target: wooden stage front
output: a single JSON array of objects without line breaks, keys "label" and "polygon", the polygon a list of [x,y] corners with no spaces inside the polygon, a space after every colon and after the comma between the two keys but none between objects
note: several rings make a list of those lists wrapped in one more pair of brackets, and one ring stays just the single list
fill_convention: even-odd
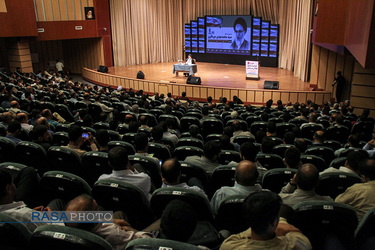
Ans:
[{"label": "wooden stage front", "polygon": [[[177,77],[173,72],[173,65],[177,62],[170,62],[166,63],[160,63],[119,67],[110,67],[107,74],[84,68],[82,75],[85,80],[104,86],[111,86],[113,87],[122,86],[127,89],[132,88],[136,90],[142,89],[146,92],[153,93],[157,92],[166,94],[170,91],[173,96],[180,96],[184,90],[188,97],[195,100],[204,101],[210,95],[216,100],[224,96],[231,100],[235,94],[246,103],[263,104],[268,100],[273,98],[274,102],[280,99],[285,103],[289,101],[293,102],[304,102],[309,99],[321,105],[325,101],[329,101],[331,93],[326,91],[310,91],[308,82],[304,82],[293,76],[293,73],[287,70],[278,68],[260,67],[260,80],[246,80],[245,65],[233,65],[213,63],[198,63],[198,72],[193,76],[200,76],[203,85],[194,85],[186,84],[186,78],[181,72]],[[279,90],[271,90],[263,89],[264,80],[279,81]],[[137,71],[141,71],[146,75],[144,80],[136,79]]]}]

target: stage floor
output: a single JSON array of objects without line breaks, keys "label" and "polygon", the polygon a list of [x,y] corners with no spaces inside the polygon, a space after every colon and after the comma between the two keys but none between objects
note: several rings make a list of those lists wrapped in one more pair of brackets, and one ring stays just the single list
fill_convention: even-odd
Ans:
[{"label": "stage floor", "polygon": [[[193,76],[199,76],[202,82],[202,86],[209,86],[229,88],[252,89],[263,89],[264,80],[279,81],[279,90],[298,91],[309,91],[309,83],[302,81],[296,77],[293,76],[293,73],[287,70],[278,68],[260,67],[260,80],[246,80],[245,65],[238,65],[197,62],[198,72]],[[178,77],[173,72],[173,65],[178,62],[168,62],[166,63],[160,63],[119,67],[109,67],[109,71],[108,74],[132,78],[136,78],[137,72],[139,71],[143,71],[145,75],[145,79],[151,81],[164,81],[173,82],[181,84],[185,84],[187,78],[180,72]]]}]

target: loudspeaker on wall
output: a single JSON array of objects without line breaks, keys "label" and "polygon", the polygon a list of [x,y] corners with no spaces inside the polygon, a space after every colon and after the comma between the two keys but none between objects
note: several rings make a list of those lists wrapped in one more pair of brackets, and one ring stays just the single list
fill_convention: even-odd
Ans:
[{"label": "loudspeaker on wall", "polygon": [[97,70],[98,72],[107,73],[108,73],[108,67],[103,65],[100,65]]},{"label": "loudspeaker on wall", "polygon": [[188,84],[202,85],[201,84],[201,78],[199,77],[189,76],[186,82]]}]

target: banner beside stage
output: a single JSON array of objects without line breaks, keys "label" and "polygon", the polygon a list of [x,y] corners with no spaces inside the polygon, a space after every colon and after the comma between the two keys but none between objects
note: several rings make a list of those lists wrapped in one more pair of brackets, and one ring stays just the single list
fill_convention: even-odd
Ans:
[{"label": "banner beside stage", "polygon": [[258,80],[260,79],[259,74],[259,61],[246,61],[246,80]]}]

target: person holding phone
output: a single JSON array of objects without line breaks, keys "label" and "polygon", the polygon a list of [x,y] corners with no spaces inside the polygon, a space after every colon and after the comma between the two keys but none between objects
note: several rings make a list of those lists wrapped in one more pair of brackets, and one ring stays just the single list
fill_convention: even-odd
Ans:
[{"label": "person holding phone", "polygon": [[98,148],[94,142],[93,136],[90,132],[84,133],[83,134],[83,130],[80,126],[74,125],[72,125],[69,129],[68,136],[69,134],[69,140],[70,140],[67,146],[63,146],[63,147],[71,149],[78,153],[81,158],[87,151],[85,150],[80,149],[83,144],[87,141],[90,143],[90,147],[92,151],[98,151]]}]

